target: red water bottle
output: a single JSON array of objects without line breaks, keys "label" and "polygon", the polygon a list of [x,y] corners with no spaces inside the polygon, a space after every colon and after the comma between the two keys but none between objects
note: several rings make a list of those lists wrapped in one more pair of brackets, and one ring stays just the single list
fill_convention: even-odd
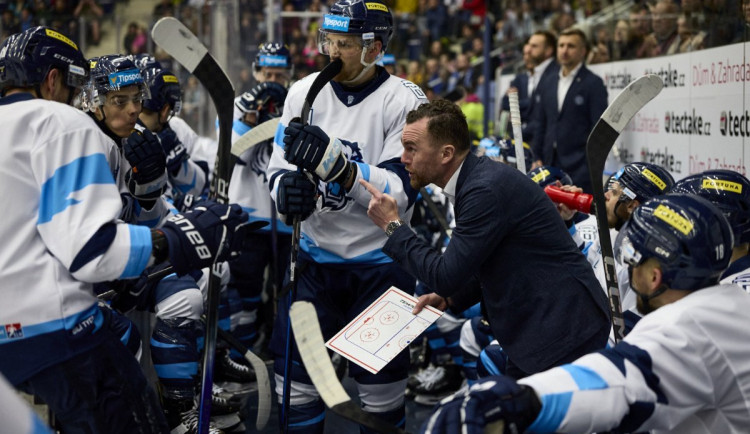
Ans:
[{"label": "red water bottle", "polygon": [[582,193],[576,193],[565,191],[553,185],[547,185],[544,189],[545,192],[553,202],[563,204],[570,208],[590,215],[593,211],[592,203],[594,197],[590,194]]}]

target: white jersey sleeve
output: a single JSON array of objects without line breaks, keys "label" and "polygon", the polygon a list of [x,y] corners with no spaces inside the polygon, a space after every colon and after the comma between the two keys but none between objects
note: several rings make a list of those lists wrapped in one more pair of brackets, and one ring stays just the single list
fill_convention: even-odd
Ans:
[{"label": "white jersey sleeve", "polygon": [[750,348],[746,344],[750,334],[750,297],[733,285],[720,285],[693,292],[677,302],[664,306],[644,317],[617,347],[585,356],[572,363],[521,379],[519,383],[531,386],[537,393],[542,403],[542,410],[528,431],[536,432],[600,432],[615,429],[619,432],[728,433],[744,433],[750,425],[750,406],[745,399],[750,393]]},{"label": "white jersey sleeve", "polygon": [[[350,191],[346,192],[336,183],[319,183],[318,188],[321,198],[316,212],[302,223],[301,249],[320,262],[352,262],[371,263],[390,262],[389,258],[380,250],[386,239],[382,231],[370,221],[366,213],[370,195],[359,183],[358,179],[365,179],[379,189],[393,196],[398,202],[400,215],[408,221],[413,210],[411,206],[417,194],[409,185],[409,178],[400,160],[402,152],[401,135],[407,113],[427,101],[418,86],[394,76],[380,76],[366,90],[350,94],[335,82],[325,85],[314,102],[309,121],[324,130],[328,135],[343,140],[345,155],[357,165],[357,177]],[[268,174],[272,197],[276,197],[277,186],[275,179],[286,171],[296,170],[296,166],[288,164],[284,158],[283,132],[291,119],[300,115],[305,95],[317,74],[313,74],[293,84],[286,99],[284,111],[274,140],[275,144],[268,169]],[[341,243],[342,238],[352,242]]]}]

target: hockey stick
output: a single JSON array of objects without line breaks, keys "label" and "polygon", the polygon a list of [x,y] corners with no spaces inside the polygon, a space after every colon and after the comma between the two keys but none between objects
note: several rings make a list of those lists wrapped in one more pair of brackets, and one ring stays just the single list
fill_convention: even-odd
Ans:
[{"label": "hockey stick", "polygon": [[518,92],[514,90],[508,93],[512,126],[514,139],[514,144],[516,156],[516,163],[518,170],[525,174],[526,174],[526,166],[523,143],[522,130],[518,96]]},{"label": "hockey stick", "polygon": [[[309,117],[313,102],[323,87],[331,81],[340,71],[343,65],[341,59],[336,59],[330,63],[320,72],[311,85],[305,97],[301,112],[300,121],[303,125],[308,123]],[[285,365],[281,416],[283,429],[283,433],[288,431],[291,381],[292,351],[291,322],[289,321],[287,325],[287,336],[285,358]],[[301,220],[297,215],[293,220],[293,227],[290,266],[290,308],[296,297],[297,279],[297,258],[299,249]]]},{"label": "hockey stick", "polygon": [[244,153],[247,150],[256,145],[274,137],[280,118],[273,118],[254,127],[239,138],[232,146],[231,151],[232,155],[238,157]]},{"label": "hockey stick", "polygon": [[405,434],[404,430],[391,425],[364,411],[355,403],[351,399],[339,381],[326,349],[314,306],[309,302],[300,301],[292,304],[289,315],[294,333],[296,343],[306,370],[316,389],[327,406],[335,413],[347,419],[358,423],[377,432],[389,434]]},{"label": "hockey stick", "polygon": [[[209,196],[220,203],[228,203],[228,186],[230,179],[233,161],[231,161],[231,133],[233,109],[234,89],[229,78],[207,49],[189,29],[174,17],[166,17],[159,20],[152,29],[152,37],[155,42],[199,80],[206,89],[216,107],[219,123],[218,151]],[[208,433],[209,427],[218,318],[219,295],[221,283],[221,270],[215,262],[209,274],[205,340],[200,401],[199,432],[203,434]]]},{"label": "hockey stick", "polygon": [[640,110],[652,99],[659,94],[663,86],[662,80],[656,75],[651,74],[643,76],[630,83],[612,102],[606,109],[588,137],[586,148],[587,159],[592,187],[602,256],[615,340],[616,344],[623,339],[625,325],[621,309],[620,295],[615,268],[614,256],[610,237],[607,217],[605,193],[602,178],[603,171],[608,154],[622,131],[634,116]]}]

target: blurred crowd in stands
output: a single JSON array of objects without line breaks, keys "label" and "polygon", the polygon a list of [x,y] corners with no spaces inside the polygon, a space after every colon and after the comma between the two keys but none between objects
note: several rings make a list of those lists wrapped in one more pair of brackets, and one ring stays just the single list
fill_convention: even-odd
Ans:
[{"label": "blurred crowd in stands", "polygon": [[[392,73],[408,79],[421,86],[429,96],[460,93],[471,100],[483,80],[481,62],[483,58],[485,17],[490,18],[492,72],[499,66],[503,73],[516,73],[523,67],[522,48],[529,35],[538,30],[550,30],[556,34],[573,25],[583,27],[592,45],[587,58],[590,64],[688,52],[749,40],[750,0],[618,0],[613,3],[601,0],[394,0],[390,2],[395,20],[395,34],[387,50],[394,57]],[[116,0],[0,0],[2,37],[35,25],[44,24],[56,28],[77,41],[83,33],[89,44],[97,44],[101,37],[102,21],[112,16]],[[329,60],[317,51],[317,30],[331,0],[284,0],[274,2],[282,12],[313,12],[302,17],[285,17],[275,21],[277,38],[288,45],[293,55],[296,79],[321,69]],[[240,57],[244,59],[243,66],[233,73],[236,92],[241,93],[253,85],[251,66],[259,44],[267,40],[266,0],[238,0]],[[198,35],[210,35],[212,2],[204,0],[156,0],[152,15],[153,22],[164,16],[176,16]],[[149,51],[147,23],[130,22],[124,31],[122,53],[139,53]],[[198,94],[197,83],[186,80],[186,110],[190,111],[192,93]],[[82,24],[86,26],[84,33],[79,29]]]}]

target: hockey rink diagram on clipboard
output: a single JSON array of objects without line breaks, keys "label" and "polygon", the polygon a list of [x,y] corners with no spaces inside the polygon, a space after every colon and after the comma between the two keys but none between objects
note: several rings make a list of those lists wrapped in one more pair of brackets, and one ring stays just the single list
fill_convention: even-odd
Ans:
[{"label": "hockey rink diagram on clipboard", "polygon": [[410,313],[418,300],[395,287],[391,287],[353,320],[326,343],[327,347],[372,373],[375,374],[394,358],[435,321],[442,315],[440,311],[431,307],[426,307],[417,315]]}]

